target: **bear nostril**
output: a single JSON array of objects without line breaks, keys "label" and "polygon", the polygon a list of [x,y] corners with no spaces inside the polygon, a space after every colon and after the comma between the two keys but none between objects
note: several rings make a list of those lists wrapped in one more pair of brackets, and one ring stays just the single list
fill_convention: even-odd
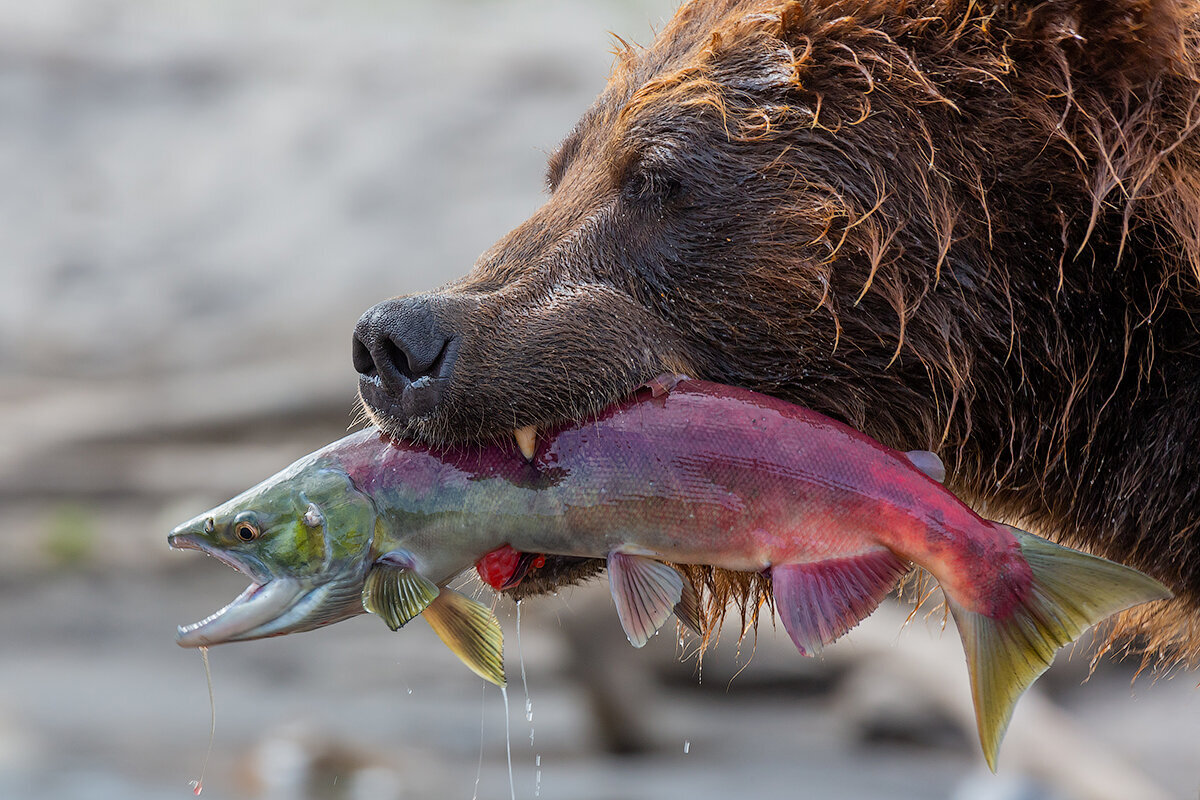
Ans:
[{"label": "bear nostril", "polygon": [[432,358],[419,358],[401,344],[388,340],[383,347],[390,361],[396,365],[400,373],[411,382],[427,376],[435,378],[444,377],[441,373],[451,339],[442,339],[438,349]]},{"label": "bear nostril", "polygon": [[375,377],[378,373],[374,359],[368,347],[356,333],[353,339],[352,348],[352,358],[354,369],[364,377]]},{"label": "bear nostril", "polygon": [[414,365],[414,359],[404,348],[388,337],[381,344],[382,354],[389,364],[393,365],[399,373],[410,382],[419,377],[420,372]]}]

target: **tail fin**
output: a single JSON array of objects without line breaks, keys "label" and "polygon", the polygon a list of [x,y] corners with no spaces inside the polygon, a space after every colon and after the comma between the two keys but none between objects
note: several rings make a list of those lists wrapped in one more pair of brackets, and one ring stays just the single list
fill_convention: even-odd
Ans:
[{"label": "tail fin", "polygon": [[1086,629],[1118,611],[1148,601],[1168,598],[1172,594],[1159,582],[1131,568],[1065,547],[1005,525],[1016,537],[1034,578],[1030,598],[1006,619],[995,619],[966,609],[946,597],[962,639],[967,660],[981,744],[988,766],[995,771],[997,753],[1017,699],[1050,665],[1057,650],[1080,636]]}]

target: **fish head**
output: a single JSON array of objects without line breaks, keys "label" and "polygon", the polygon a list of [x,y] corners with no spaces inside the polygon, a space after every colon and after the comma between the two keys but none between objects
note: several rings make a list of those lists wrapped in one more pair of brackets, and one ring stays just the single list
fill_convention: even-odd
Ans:
[{"label": "fish head", "polygon": [[171,548],[200,550],[250,577],[251,585],[229,604],[200,622],[178,628],[177,643],[183,647],[196,647],[275,636],[318,628],[363,612],[361,593],[378,516],[371,498],[358,490],[344,470],[321,460],[303,461],[221,505],[177,527],[167,538]]}]

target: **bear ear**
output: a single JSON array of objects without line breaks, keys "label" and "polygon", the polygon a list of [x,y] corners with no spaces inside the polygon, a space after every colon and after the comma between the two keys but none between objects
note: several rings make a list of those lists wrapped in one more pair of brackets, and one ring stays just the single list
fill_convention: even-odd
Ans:
[{"label": "bear ear", "polygon": [[1041,0],[1010,0],[1000,5],[1013,24],[1018,40],[1058,45],[1067,57],[1072,72],[1096,80],[1137,85],[1152,79],[1188,61],[1185,40],[1197,11],[1196,0],[1075,0],[1052,2]]}]

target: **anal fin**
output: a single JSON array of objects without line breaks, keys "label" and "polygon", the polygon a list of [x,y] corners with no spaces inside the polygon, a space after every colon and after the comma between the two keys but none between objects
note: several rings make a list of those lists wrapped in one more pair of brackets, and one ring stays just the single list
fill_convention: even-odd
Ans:
[{"label": "anal fin", "polygon": [[389,553],[376,561],[369,570],[362,589],[362,601],[364,609],[381,617],[392,631],[396,630],[421,613],[438,597],[440,589],[435,584],[408,566],[404,555]]},{"label": "anal fin", "polygon": [[812,656],[844,634],[873,611],[909,569],[909,565],[885,548],[877,548],[856,555],[806,563],[782,564],[772,567],[771,574],[775,604],[785,628],[802,654]]},{"label": "anal fin", "polygon": [[631,644],[640,649],[671,615],[683,594],[683,578],[673,567],[648,557],[612,551],[608,557],[607,563],[611,591],[621,624]]},{"label": "anal fin", "polygon": [[503,663],[503,636],[500,624],[490,609],[456,591],[447,588],[424,610],[423,617],[447,647],[457,656],[476,674],[488,681],[501,687],[507,686]]}]

